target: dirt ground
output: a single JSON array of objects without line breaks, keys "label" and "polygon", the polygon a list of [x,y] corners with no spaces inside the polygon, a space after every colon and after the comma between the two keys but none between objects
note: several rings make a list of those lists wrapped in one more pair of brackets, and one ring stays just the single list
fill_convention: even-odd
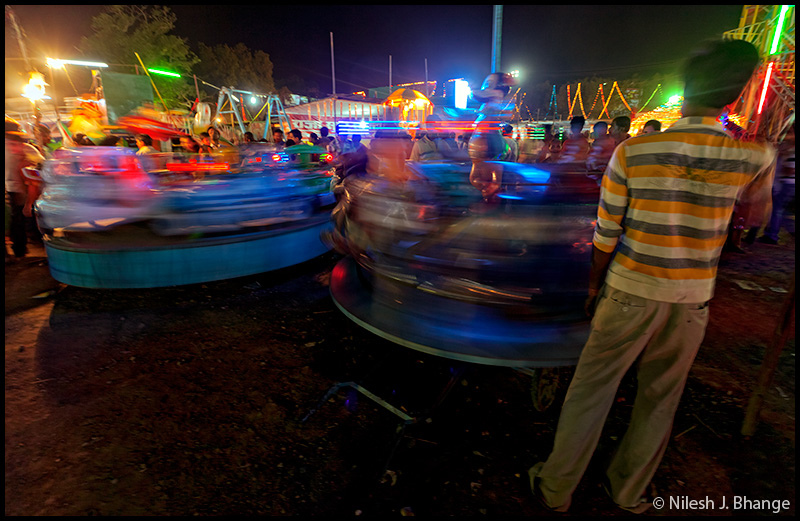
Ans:
[{"label": "dirt ground", "polygon": [[[526,470],[548,455],[570,369],[561,370],[561,393],[552,407],[540,413],[532,406],[530,376],[511,369],[459,364],[408,350],[373,336],[341,315],[329,295],[327,281],[337,257],[332,254],[281,272],[193,286],[146,290],[91,290],[62,286],[50,278],[43,252],[36,249],[28,260],[5,268],[5,515],[173,515],[454,516],[521,516],[549,514],[529,495]],[[709,327],[675,420],[672,439],[653,485],[667,504],[644,515],[795,515],[795,336],[793,327],[752,437],[739,434],[766,348],[772,341],[795,269],[794,238],[787,236],[776,246],[755,243],[747,253],[723,256]],[[601,466],[622,433],[635,392],[631,375],[623,383],[593,462],[575,495],[570,515],[631,515],[613,506],[600,487]],[[354,381],[420,420],[399,431],[400,418],[347,386],[316,407],[335,383]],[[451,379],[456,383],[438,407],[436,397]],[[711,499],[701,510],[687,502]],[[789,508],[775,507],[787,499]]]}]

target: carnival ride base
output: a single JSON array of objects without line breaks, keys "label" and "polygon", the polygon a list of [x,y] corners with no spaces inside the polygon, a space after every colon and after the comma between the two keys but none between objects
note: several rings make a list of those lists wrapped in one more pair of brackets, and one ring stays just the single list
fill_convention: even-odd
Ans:
[{"label": "carnival ride base", "polygon": [[375,283],[368,282],[359,272],[359,267],[352,258],[346,257],[337,263],[332,273],[330,289],[335,304],[352,321],[378,336],[403,346],[440,357],[479,364],[525,369],[576,365],[581,351],[589,335],[590,319],[576,315],[569,317],[533,319],[506,313],[502,309],[468,302],[459,302],[428,294],[411,287],[405,288],[393,286],[390,292],[379,295]]},{"label": "carnival ride base", "polygon": [[250,231],[232,235],[170,238],[157,236],[143,226],[125,225],[112,230],[67,234],[61,237],[48,236],[44,240],[51,273],[54,279],[68,285],[98,289],[151,288],[184,285],[236,278],[280,269],[305,262],[325,253],[330,250],[320,239],[320,234],[330,229],[330,219],[327,215],[313,221],[274,230]]}]

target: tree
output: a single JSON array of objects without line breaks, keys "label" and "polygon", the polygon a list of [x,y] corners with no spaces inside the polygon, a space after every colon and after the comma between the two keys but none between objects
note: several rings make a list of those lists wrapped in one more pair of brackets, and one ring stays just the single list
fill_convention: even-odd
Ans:
[{"label": "tree", "polygon": [[161,6],[114,5],[109,7],[91,20],[92,35],[81,39],[79,49],[84,53],[105,60],[120,72],[142,74],[141,66],[134,53],[138,53],[146,67],[164,69],[182,74],[182,78],[168,78],[152,76],[157,88],[169,108],[175,108],[194,98],[194,85],[187,76],[199,59],[190,49],[185,39],[168,33],[174,29],[176,15],[167,7]]},{"label": "tree", "polygon": [[254,51],[250,49],[243,43],[239,43],[233,47],[226,45],[218,45],[211,47],[199,42],[199,50],[200,62],[195,69],[197,75],[209,83],[219,87],[232,87],[239,90],[245,90],[260,94],[271,94],[276,91],[272,76],[273,72],[273,65],[268,54],[259,50]]}]

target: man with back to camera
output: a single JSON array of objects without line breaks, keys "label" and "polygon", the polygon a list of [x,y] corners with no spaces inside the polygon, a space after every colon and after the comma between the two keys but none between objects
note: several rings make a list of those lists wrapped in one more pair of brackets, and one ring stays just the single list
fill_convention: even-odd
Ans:
[{"label": "man with back to camera", "polygon": [[563,512],[569,508],[573,494],[591,460],[622,377],[636,361],[638,386],[630,424],[607,468],[605,488],[617,506],[636,513],[645,511],[652,504],[643,496],[663,457],[670,435],[673,419],[691,366],[703,338],[708,319],[707,303],[713,294],[717,266],[735,204],[740,200],[749,206],[748,220],[758,225],[769,212],[775,151],[767,144],[737,141],[726,134],[717,119],[727,105],[736,100],[758,64],[759,56],[754,46],[742,40],[715,41],[688,60],[684,68],[685,94],[683,117],[666,131],[625,140],[616,149],[602,179],[586,309],[590,315],[595,307],[590,333],[563,404],[552,452],[546,462],[537,463],[529,471],[531,490],[549,509]]}]

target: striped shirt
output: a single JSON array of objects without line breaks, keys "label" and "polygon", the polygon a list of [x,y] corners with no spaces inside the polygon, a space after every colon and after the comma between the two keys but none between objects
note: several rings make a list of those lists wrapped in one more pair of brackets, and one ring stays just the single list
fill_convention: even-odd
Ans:
[{"label": "striped shirt", "polygon": [[598,214],[593,243],[599,250],[609,253],[616,250],[606,278],[608,286],[651,300],[681,303],[700,303],[712,298],[719,256],[727,238],[729,225],[735,205],[748,185],[755,183],[748,191],[755,190],[759,198],[769,201],[776,153],[769,145],[738,141],[728,136],[714,118],[689,117],[679,120],[667,131],[629,139],[617,147],[603,176]]}]

